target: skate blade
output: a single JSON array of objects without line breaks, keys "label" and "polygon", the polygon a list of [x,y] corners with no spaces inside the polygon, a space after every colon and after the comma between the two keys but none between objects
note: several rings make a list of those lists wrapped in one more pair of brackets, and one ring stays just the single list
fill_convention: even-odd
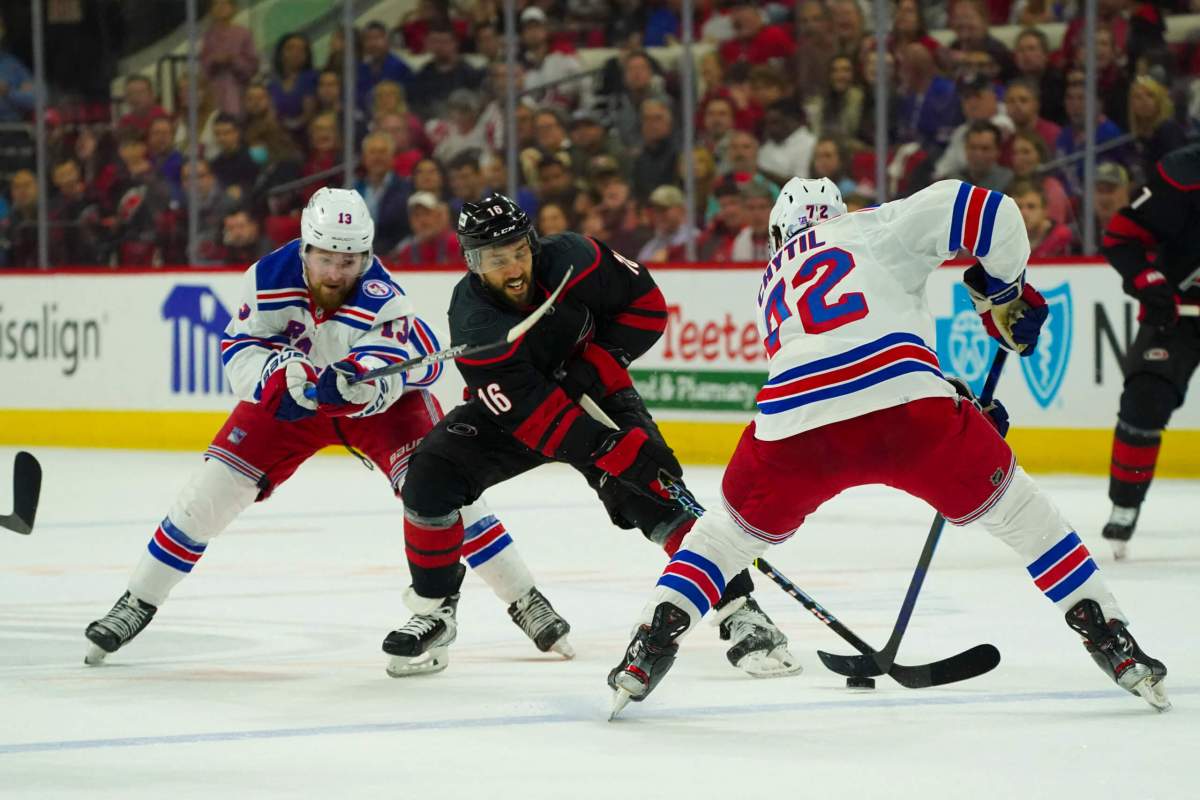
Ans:
[{"label": "skate blade", "polygon": [[783,644],[768,653],[757,651],[749,653],[737,662],[737,668],[756,678],[773,678],[799,674],[803,671],[803,667]]},{"label": "skate blade", "polygon": [[401,678],[425,674],[432,674],[444,670],[448,665],[448,647],[438,647],[416,657],[398,656],[391,656],[386,670],[388,675],[393,678]]},{"label": "skate blade", "polygon": [[614,721],[620,713],[629,703],[632,699],[631,693],[624,688],[618,687],[614,692],[608,721]]},{"label": "skate blade", "polygon": [[94,643],[90,643],[84,658],[85,665],[92,666],[98,666],[102,664],[109,653]]},{"label": "skate blade", "polygon": [[551,651],[559,654],[566,660],[573,660],[576,656],[576,652],[573,647],[564,635],[551,646]]},{"label": "skate blade", "polygon": [[1166,694],[1162,680],[1155,682],[1151,677],[1147,677],[1134,686],[1134,691],[1160,713],[1172,710],[1172,705]]}]

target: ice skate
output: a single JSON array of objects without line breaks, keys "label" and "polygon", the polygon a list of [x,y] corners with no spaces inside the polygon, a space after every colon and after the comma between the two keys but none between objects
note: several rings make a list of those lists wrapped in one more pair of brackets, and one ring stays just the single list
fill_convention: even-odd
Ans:
[{"label": "ice skate", "polygon": [[386,669],[389,676],[399,678],[422,674],[430,674],[444,670],[448,664],[448,646],[456,640],[456,610],[460,595],[456,593],[442,600],[439,605],[424,613],[417,613],[404,625],[388,634],[382,646],[383,651],[392,656]]},{"label": "ice skate", "polygon": [[131,640],[147,626],[157,612],[157,607],[140,600],[126,591],[104,617],[89,624],[85,631],[85,636],[91,643],[85,656],[84,663],[91,666],[102,664],[107,655],[116,651]]},{"label": "ice skate", "polygon": [[1163,663],[1150,657],[1141,650],[1123,622],[1116,620],[1105,622],[1102,610],[1094,600],[1086,599],[1080,601],[1067,612],[1066,619],[1069,626],[1083,637],[1085,647],[1101,670],[1122,688],[1144,699],[1159,712],[1169,710],[1171,705],[1162,682],[1168,671]]},{"label": "ice skate", "polygon": [[1132,537],[1139,514],[1139,507],[1124,507],[1114,505],[1109,521],[1105,525],[1102,531],[1102,537],[1110,542],[1116,560],[1123,560],[1127,555],[1129,541]]},{"label": "ice skate", "polygon": [[761,678],[778,677],[800,673],[803,668],[794,655],[788,650],[786,637],[750,595],[735,600],[717,612],[712,623],[719,625],[721,640],[733,642],[726,655],[731,664],[752,676]]},{"label": "ice skate", "polygon": [[531,588],[527,593],[508,607],[508,614],[513,621],[533,642],[540,652],[554,651],[567,659],[574,658],[575,652],[566,637],[570,630],[570,624],[555,611],[546,598],[535,588]]},{"label": "ice skate", "polygon": [[686,631],[690,623],[690,618],[686,612],[669,602],[662,602],[656,607],[651,623],[641,625],[629,645],[620,664],[609,672],[608,685],[615,691],[609,720],[613,720],[630,701],[640,702],[655,688],[672,666],[679,647],[675,640]]}]

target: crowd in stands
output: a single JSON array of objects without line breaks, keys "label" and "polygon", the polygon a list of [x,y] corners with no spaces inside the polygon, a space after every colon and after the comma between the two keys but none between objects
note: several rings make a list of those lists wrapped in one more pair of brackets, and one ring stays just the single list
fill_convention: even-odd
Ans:
[{"label": "crowd in stands", "polygon": [[[316,63],[306,34],[286,33],[269,52],[256,52],[252,32],[237,24],[234,0],[213,0],[200,49],[198,163],[189,163],[187,80],[163,88],[141,73],[125,76],[111,121],[69,125],[61,108],[49,117],[51,260],[53,265],[245,264],[298,235],[300,210],[317,187],[342,183],[343,132],[353,130],[356,186],[376,218],[375,252],[391,266],[456,263],[462,260],[452,226],[461,205],[507,187],[505,93],[510,80],[521,90],[516,110],[518,201],[535,219],[542,235],[576,229],[644,262],[681,261],[691,238],[703,263],[768,259],[767,219],[780,186],[792,175],[832,178],[853,210],[875,202],[877,45],[869,0],[796,0],[795,4],[697,0],[694,39],[703,46],[695,67],[697,107],[694,121],[681,119],[682,78],[675,51],[652,51],[680,40],[680,0],[527,0],[520,4],[518,67],[512,74],[503,58],[503,5],[495,0],[422,0],[406,18],[365,23],[352,44],[357,71],[354,106],[343,103],[342,78],[346,41],[334,30],[324,64]],[[1081,253],[1083,166],[1085,112],[1081,3],[1038,0],[897,0],[887,41],[887,197],[905,196],[940,178],[957,178],[1014,196],[1024,216],[1036,258]],[[1187,141],[1200,116],[1200,46],[1165,40],[1166,16],[1190,13],[1197,0],[1100,0],[1096,43],[1099,164],[1094,195],[1097,230],[1136,193],[1156,159]],[[0,266],[27,267],[37,263],[37,183],[28,168],[13,172],[0,205]],[[29,71],[0,47],[0,121],[31,119]],[[190,258],[187,219],[192,186],[198,199],[198,243]],[[613,52],[598,70],[585,71],[580,52],[602,46]],[[1010,48],[991,33],[999,24],[1020,26]],[[694,167],[695,205],[681,191],[688,162]],[[1066,22],[1060,46],[1051,45],[1045,25]],[[695,149],[683,153],[683,125],[695,125]],[[947,45],[929,33],[950,30]]]}]

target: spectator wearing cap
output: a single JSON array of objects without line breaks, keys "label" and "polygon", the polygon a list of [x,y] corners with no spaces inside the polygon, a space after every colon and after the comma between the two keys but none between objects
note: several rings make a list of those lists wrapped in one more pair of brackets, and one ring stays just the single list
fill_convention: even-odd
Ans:
[{"label": "spectator wearing cap", "polygon": [[1074,208],[1070,198],[1062,182],[1055,175],[1041,171],[1041,166],[1046,160],[1049,151],[1039,136],[1024,132],[1016,132],[1010,140],[1010,166],[1014,174],[1014,181],[1022,180],[1031,182],[1041,189],[1046,203],[1048,216],[1056,222],[1070,224],[1074,216]]},{"label": "spectator wearing cap", "polygon": [[127,110],[118,122],[118,128],[134,129],[144,136],[147,132],[151,121],[158,118],[167,117],[167,112],[155,102],[154,87],[150,79],[142,75],[135,74],[127,77],[124,82],[124,100]]},{"label": "spectator wearing cap", "polygon": [[1011,53],[1005,45],[990,34],[988,21],[989,15],[985,0],[956,0],[950,10],[950,27],[957,36],[949,46],[951,60],[954,65],[960,64],[965,54],[971,51],[983,50],[989,53],[1000,68],[1000,81],[1006,81],[1013,76],[1015,70]]},{"label": "spectator wearing cap", "polygon": [[741,193],[745,215],[743,227],[734,239],[730,252],[731,260],[739,262],[765,263],[772,255],[770,239],[768,235],[770,214],[774,202],[774,198],[769,188],[752,180],[741,185]]},{"label": "spectator wearing cap", "polygon": [[999,192],[1004,191],[1012,180],[1013,172],[999,164],[1001,150],[1002,136],[1000,129],[993,123],[987,120],[975,120],[968,125],[965,136],[965,163],[960,171],[948,173],[942,177],[956,178],[975,185]]},{"label": "spectator wearing cap", "polygon": [[625,57],[621,70],[622,77],[619,91],[609,97],[607,104],[613,121],[613,126],[621,142],[625,143],[630,147],[637,147],[641,143],[640,120],[641,103],[652,98],[667,103],[671,102],[663,89],[663,80],[656,70],[656,64],[646,51],[635,50]]},{"label": "spectator wearing cap", "polygon": [[[967,167],[967,135],[972,130],[971,126],[978,122],[988,122],[996,128],[999,135],[998,146],[1003,147],[1004,141],[1014,131],[1014,125],[1004,106],[999,103],[995,85],[983,75],[972,74],[960,81],[958,90],[964,122],[954,130],[945,150],[935,163],[934,174],[939,179],[962,173]],[[1001,184],[996,190],[1004,190]]]},{"label": "spectator wearing cap", "polygon": [[1093,197],[1095,220],[1095,231],[1102,232],[1108,229],[1108,225],[1118,210],[1130,204],[1130,192],[1131,184],[1128,171],[1121,164],[1111,161],[1106,161],[1097,165],[1095,175],[1095,189]]},{"label": "spectator wearing cap", "polygon": [[[0,93],[0,122],[18,122],[29,118],[35,106],[33,76],[29,68],[0,44],[0,83],[7,87],[7,91]],[[0,40],[5,35],[4,21],[0,18]]]},{"label": "spectator wearing cap", "polygon": [[[1067,116],[1067,123],[1062,129],[1056,142],[1055,155],[1059,158],[1069,156],[1084,149],[1086,142],[1086,94],[1082,71],[1073,71],[1068,77],[1068,84],[1064,100]],[[1095,128],[1095,144],[1099,146],[1122,135],[1120,127],[1098,110]],[[1063,174],[1067,181],[1068,189],[1075,196],[1081,195],[1083,190],[1083,160],[1081,159],[1072,167],[1063,168]],[[1124,147],[1104,152],[1100,157],[1112,160],[1124,160]]]},{"label": "spectator wearing cap", "polygon": [[[953,129],[963,120],[960,102],[952,81],[937,74],[933,57],[925,47],[918,43],[911,43],[902,50],[899,59],[899,74],[900,86],[897,102],[897,112],[899,124],[898,137],[906,141],[916,141],[926,150],[939,151],[949,143]],[[873,125],[874,121],[864,112],[863,125]],[[868,91],[865,99],[873,101],[873,91]]]},{"label": "spectator wearing cap", "polygon": [[664,262],[682,257],[688,238],[697,238],[698,232],[689,219],[685,198],[681,190],[674,185],[661,185],[650,194],[647,207],[653,234],[637,253],[636,260],[643,262]]},{"label": "spectator wearing cap", "polygon": [[668,104],[660,100],[648,99],[642,103],[642,146],[633,161],[632,171],[634,196],[643,201],[659,186],[672,183],[679,151],[674,141],[673,114]]},{"label": "spectator wearing cap", "polygon": [[1030,258],[1058,258],[1071,255],[1076,246],[1073,233],[1067,225],[1052,220],[1047,214],[1046,199],[1040,187],[1029,181],[1014,181],[1007,192],[1017,204],[1025,224],[1031,251]]},{"label": "spectator wearing cap", "polygon": [[199,55],[201,70],[212,92],[218,108],[223,112],[238,115],[242,110],[242,96],[246,86],[258,70],[259,58],[252,33],[246,27],[232,23],[237,11],[237,4],[232,0],[213,0],[210,11],[211,23],[202,38]]},{"label": "spectator wearing cap", "polygon": [[697,245],[697,258],[701,261],[710,261],[721,262],[731,260],[732,247],[736,238],[746,223],[742,194],[739,184],[729,175],[717,182],[712,194],[717,208],[711,219],[699,237]]},{"label": "spectator wearing cap", "polygon": [[443,163],[448,163],[458,154],[468,149],[484,150],[488,144],[486,120],[481,119],[482,106],[480,96],[475,92],[465,89],[454,90],[448,99],[448,118],[430,120],[426,125],[426,133],[433,146],[432,155]]},{"label": "spectator wearing cap", "polygon": [[762,9],[748,0],[733,0],[730,14],[735,36],[721,44],[718,51],[723,61],[727,64],[746,62],[753,65],[772,63],[781,66],[795,54],[796,43],[790,34],[781,26],[765,24]]},{"label": "spectator wearing cap", "polygon": [[222,112],[217,118],[214,124],[214,135],[218,150],[215,156],[209,159],[209,166],[219,182],[223,185],[234,199],[238,199],[247,193],[256,180],[259,170],[257,163],[252,159],[242,139],[242,132],[235,116]]},{"label": "spectator wearing cap", "polygon": [[302,144],[307,125],[317,110],[316,95],[318,76],[313,67],[311,47],[308,37],[302,33],[288,33],[281,37],[277,43],[272,61],[273,72],[266,86],[279,124],[291,135],[298,145]]},{"label": "spectator wearing cap", "polygon": [[804,105],[809,129],[814,133],[844,137],[854,137],[862,124],[865,100],[863,87],[857,82],[853,60],[849,56],[838,55],[829,60],[824,92],[814,93]]},{"label": "spectator wearing cap", "polygon": [[792,177],[808,178],[816,138],[802,122],[799,111],[792,101],[778,101],[767,109],[764,126],[765,140],[757,153],[757,168],[777,185],[782,185]]},{"label": "spectator wearing cap", "polygon": [[1016,38],[1013,52],[1016,72],[1021,77],[1037,84],[1039,103],[1042,116],[1059,125],[1065,124],[1066,118],[1064,103],[1065,79],[1060,69],[1052,63],[1048,40],[1044,32],[1036,28],[1025,28]]},{"label": "spectator wearing cap", "polygon": [[374,20],[368,23],[363,30],[362,39],[363,58],[358,68],[357,87],[359,106],[364,108],[376,85],[382,81],[393,81],[403,86],[408,85],[413,78],[413,72],[406,63],[391,52],[387,28],[381,21]]},{"label": "spectator wearing cap", "polygon": [[590,180],[593,166],[598,158],[609,157],[618,165],[627,164],[627,153],[614,136],[609,133],[598,111],[587,109],[580,109],[572,115],[569,134],[576,163],[583,176]]},{"label": "spectator wearing cap", "polygon": [[522,11],[519,20],[521,48],[520,56],[525,72],[525,85],[527,90],[537,90],[546,85],[553,85],[541,93],[540,102],[552,102],[569,107],[590,104],[590,79],[560,83],[562,79],[577,75],[585,70],[577,55],[551,51],[546,13],[537,5],[529,5]]},{"label": "spectator wearing cap", "polygon": [[1129,121],[1130,131],[1136,137],[1133,143],[1135,183],[1143,185],[1157,162],[1170,152],[1183,146],[1187,140],[1187,134],[1174,118],[1174,107],[1167,89],[1164,85],[1148,74],[1136,78],[1129,91]]},{"label": "spectator wearing cap", "polygon": [[388,261],[401,266],[456,263],[461,260],[461,249],[454,231],[451,227],[446,203],[431,192],[417,191],[408,200],[409,225],[412,233],[391,252]]},{"label": "spectator wearing cap", "polygon": [[[1004,103],[1005,109],[1013,125],[1013,132],[1037,135],[1044,143],[1048,151],[1054,148],[1057,138],[1061,131],[1060,126],[1041,116],[1040,110],[1039,86],[1028,78],[1018,77],[1009,82],[1004,95]],[[1006,156],[1003,160],[1007,161],[1008,142],[1005,145]]]},{"label": "spectator wearing cap", "polygon": [[361,160],[364,176],[355,183],[355,188],[363,198],[375,222],[375,236],[373,248],[376,252],[388,252],[409,234],[407,206],[408,192],[405,182],[396,176],[392,169],[394,158],[394,142],[390,136],[382,132],[367,134],[361,145]]},{"label": "spectator wearing cap", "polygon": [[444,115],[446,98],[457,89],[479,90],[484,78],[484,72],[468,64],[461,56],[457,35],[452,25],[446,20],[432,22],[425,37],[425,48],[431,58],[414,76],[412,84],[413,107],[417,114],[424,117],[438,117]]}]

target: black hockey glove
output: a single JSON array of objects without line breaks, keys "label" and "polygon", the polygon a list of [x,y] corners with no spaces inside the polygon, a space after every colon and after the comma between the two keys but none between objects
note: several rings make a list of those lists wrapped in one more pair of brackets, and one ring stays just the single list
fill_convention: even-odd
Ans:
[{"label": "black hockey glove", "polygon": [[1152,267],[1148,267],[1133,278],[1124,280],[1123,287],[1126,293],[1139,301],[1142,307],[1139,320],[1146,324],[1162,328],[1173,326],[1178,320],[1178,299],[1173,288],[1163,273]]},{"label": "black hockey glove", "polygon": [[988,406],[984,407],[965,381],[953,376],[946,376],[946,380],[951,383],[959,397],[973,405],[978,410],[983,413],[1002,438],[1006,437],[1010,425],[1008,412],[998,399],[994,398]]},{"label": "black hockey glove", "polygon": [[670,484],[680,484],[682,479],[675,471],[678,467],[678,463],[669,447],[654,441],[641,427],[612,431],[602,441],[592,456],[594,465],[607,474],[638,493],[669,505],[674,505],[675,501],[666,487]]},{"label": "black hockey glove", "polygon": [[624,389],[632,388],[632,381],[624,365],[620,363],[614,355],[601,346],[588,341],[579,353],[566,362],[555,375],[556,380],[568,396],[577,401],[584,393],[595,399],[600,400]]}]

